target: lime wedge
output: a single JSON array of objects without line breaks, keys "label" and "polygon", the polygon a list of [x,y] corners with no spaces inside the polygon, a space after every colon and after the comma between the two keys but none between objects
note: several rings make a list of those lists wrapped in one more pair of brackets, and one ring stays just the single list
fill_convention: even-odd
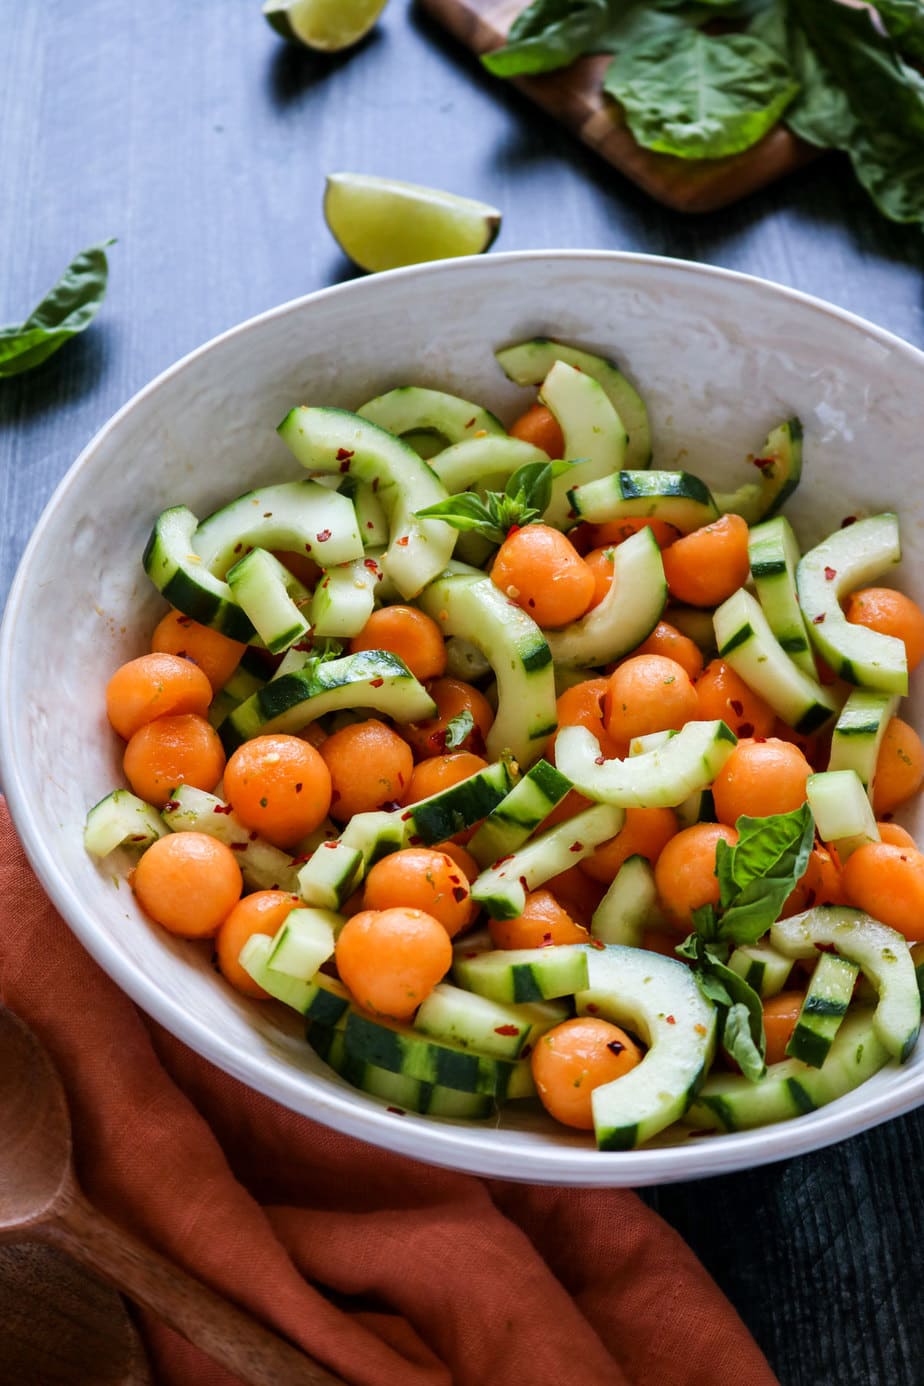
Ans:
[{"label": "lime wedge", "polygon": [[266,0],[261,9],[273,29],[288,41],[298,43],[319,51],[334,52],[345,49],[356,43],[368,33],[384,8],[388,0]]},{"label": "lime wedge", "polygon": [[328,175],[324,200],[324,214],[328,227],[345,254],[364,270],[378,271],[426,261],[478,254],[488,249],[498,234],[502,214],[490,205],[431,188],[373,176],[339,173]]}]

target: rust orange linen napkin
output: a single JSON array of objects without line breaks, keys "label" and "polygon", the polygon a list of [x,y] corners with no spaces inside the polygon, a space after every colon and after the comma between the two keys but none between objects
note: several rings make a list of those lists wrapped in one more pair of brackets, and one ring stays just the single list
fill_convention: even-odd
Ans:
[{"label": "rust orange linen napkin", "polygon": [[[389,1154],[301,1118],[217,1070],[144,1016],[93,962],[57,914],[33,876],[0,799],[0,999],[34,1026],[60,1069],[69,1095],[79,1178],[91,1199],[117,1221],[294,1341],[354,1386],[598,1386],[772,1386],[776,1380],[742,1322],[682,1241],[629,1190],[584,1191],[480,1181]],[[148,1318],[143,1327],[158,1381],[171,1386],[228,1386],[232,1378],[163,1326]]]}]

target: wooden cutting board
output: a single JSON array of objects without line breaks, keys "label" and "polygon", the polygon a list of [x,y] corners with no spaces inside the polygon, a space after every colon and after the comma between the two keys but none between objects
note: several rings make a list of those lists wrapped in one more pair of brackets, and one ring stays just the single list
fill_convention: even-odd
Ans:
[{"label": "wooden cutting board", "polygon": [[[719,160],[690,161],[642,150],[629,132],[615,103],[602,92],[602,78],[611,57],[605,54],[581,59],[565,69],[539,76],[507,79],[621,172],[661,203],[684,212],[706,212],[728,205],[814,159],[818,151],[800,141],[782,126],[777,126],[757,145],[742,154]],[[421,7],[478,56],[501,46],[513,19],[525,6],[527,0],[419,0]]]}]

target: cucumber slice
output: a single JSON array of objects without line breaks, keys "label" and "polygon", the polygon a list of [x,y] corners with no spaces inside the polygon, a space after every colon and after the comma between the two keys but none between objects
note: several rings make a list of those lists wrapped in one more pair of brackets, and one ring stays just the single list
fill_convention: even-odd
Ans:
[{"label": "cucumber slice", "polygon": [[792,660],[776,638],[759,603],[742,587],[715,610],[713,618],[719,654],[750,687],[761,696],[786,723],[798,731],[809,733],[826,723],[838,708],[836,702],[815,678],[805,674]]},{"label": "cucumber slice", "polygon": [[719,511],[709,490],[697,477],[679,471],[619,471],[570,490],[568,494],[573,514],[581,521],[600,523],[628,516],[663,519],[685,535],[719,518]]},{"label": "cucumber slice", "polygon": [[363,545],[366,550],[387,547],[389,530],[387,517],[383,506],[369,484],[362,483],[350,476],[345,476],[337,488],[340,493],[350,499],[354,507],[356,519]]},{"label": "cucumber slice", "polygon": [[356,1087],[387,1102],[390,1110],[402,1113],[406,1110],[443,1118],[475,1120],[493,1116],[496,1111],[496,1100],[491,1094],[461,1091],[390,1071],[357,1057],[348,1051],[344,1032],[311,1024],[307,1037],[310,1045],[339,1075]]},{"label": "cucumber slice", "polygon": [[567,1018],[571,1011],[564,1002],[543,1002],[519,1006],[502,1004],[448,983],[439,983],[421,1005],[414,1020],[414,1028],[434,1038],[448,1040],[484,1054],[502,1058],[515,1059],[533,1046],[540,1035]]},{"label": "cucumber slice", "polygon": [[352,1006],[347,1013],[343,1032],[346,1051],[351,1057],[391,1072],[460,1091],[504,1097],[515,1061],[474,1052],[462,1045],[428,1037],[410,1026],[382,1017],[376,1018]]},{"label": "cucumber slice", "polygon": [[691,607],[671,605],[664,614],[664,619],[695,643],[707,661],[712,658],[716,651],[715,635],[711,611]]},{"label": "cucumber slice", "polygon": [[817,672],[806,622],[799,605],[796,587],[796,570],[800,557],[800,551],[791,526],[785,517],[779,516],[751,529],[748,546],[751,576],[761,605],[771,630],[782,648],[801,672],[813,680],[817,680]]},{"label": "cucumber slice", "polygon": [[298,889],[306,904],[330,910],[339,910],[359,884],[363,870],[362,852],[341,840],[321,842],[298,873]]},{"label": "cucumber slice", "polygon": [[768,436],[758,457],[749,459],[759,471],[761,480],[744,484],[733,493],[716,493],[716,501],[723,513],[733,512],[740,515],[751,525],[766,519],[775,513],[798,486],[802,468],[803,432],[799,418],[793,418],[776,427]]},{"label": "cucumber slice", "polygon": [[914,968],[906,941],[903,936],[860,911],[843,906],[818,906],[813,909],[774,924],[770,932],[771,943],[775,948],[793,958],[813,956],[816,952],[834,949],[840,956],[857,965],[871,981],[878,995],[878,1004],[873,1016],[873,1025],[880,1040],[890,1054],[902,1061],[908,1058],[915,1044],[920,1029],[921,1001]]},{"label": "cucumber slice", "polygon": [[272,996],[320,1026],[333,1026],[342,1020],[350,1004],[350,994],[340,981],[319,972],[312,980],[307,982],[269,968],[268,960],[273,947],[273,939],[267,935],[255,934],[247,940],[239,956],[240,964],[253,980]]},{"label": "cucumber slice", "polygon": [[570,868],[592,852],[596,846],[614,836],[623,825],[624,811],[609,804],[596,804],[533,839],[511,855],[501,859],[477,877],[471,888],[472,898],[486,909],[494,919],[510,919],[518,917],[525,908],[527,893],[551,878]]},{"label": "cucumber slice", "polygon": [[127,790],[122,788],[112,791],[90,809],[87,815],[84,831],[84,845],[88,853],[98,858],[103,858],[120,846],[142,850],[168,832],[158,810]]},{"label": "cucumber slice", "polygon": [[420,596],[418,606],[438,623],[444,634],[462,637],[481,650],[490,661],[498,682],[498,712],[486,739],[488,757],[495,760],[508,751],[523,769],[528,767],[539,757],[557,724],[554,670],[550,648],[541,630],[526,612],[507,599],[491,580],[474,571],[455,571],[451,569],[429,585]]},{"label": "cucumber slice", "polygon": [[652,530],[646,527],[613,549],[613,574],[609,589],[601,603],[583,617],[560,630],[547,630],[544,634],[556,666],[584,668],[608,664],[635,649],[649,636],[661,618],[667,598],[667,587],[660,550]]},{"label": "cucumber slice", "polygon": [[848,682],[903,696],[909,691],[905,645],[900,639],[848,623],[840,604],[848,593],[869,584],[901,560],[898,519],[894,514],[886,513],[858,521],[832,535],[801,558],[797,571],[798,596],[814,645],[833,671]]},{"label": "cucumber slice", "polygon": [[675,807],[697,790],[710,787],[738,740],[723,721],[688,722],[679,732],[658,748],[624,760],[605,760],[601,757],[599,743],[585,727],[562,727],[556,741],[556,764],[581,792],[599,801],[624,807]]},{"label": "cucumber slice", "polygon": [[647,409],[640,395],[614,362],[604,357],[555,340],[543,338],[534,338],[495,352],[496,359],[508,378],[520,385],[540,385],[556,361],[563,361],[597,381],[601,385],[628,433],[625,466],[637,469],[647,468],[651,459],[651,435]]},{"label": "cucumber slice", "polygon": [[569,780],[545,760],[539,760],[488,815],[468,844],[468,850],[482,868],[488,867],[499,858],[515,852],[564,798],[572,787]]},{"label": "cucumber slice", "polygon": [[382,712],[402,723],[423,720],[434,715],[436,708],[431,697],[399,658],[385,651],[364,651],[331,660],[311,660],[302,669],[272,680],[237,708],[218,730],[228,754],[239,745],[257,735],[272,732],[295,733],[325,714],[339,709],[366,708]]},{"label": "cucumber slice", "polygon": [[445,489],[422,459],[391,433],[348,411],[303,406],[291,410],[276,430],[301,464],[311,470],[346,475],[370,485],[386,512],[390,529],[389,546],[382,560],[383,571],[394,583],[403,597],[411,598],[444,569],[452,554],[457,532],[442,521],[417,519],[415,512],[448,498]]},{"label": "cucumber slice", "polygon": [[254,890],[275,889],[298,895],[297,860],[289,853],[281,850],[250,831],[241,821],[226,802],[214,795],[182,783],[172,791],[172,797],[162,812],[163,820],[172,832],[192,831],[205,833],[225,843],[234,851],[246,885]]},{"label": "cucumber slice", "polygon": [[194,536],[198,527],[197,517],[184,505],[163,510],[156,520],[142,556],[142,566],[155,587],[171,605],[196,621],[215,629],[235,640],[249,642],[256,636],[253,624],[235,601],[227,583],[211,573],[194,547]]},{"label": "cucumber slice", "polygon": [[316,636],[349,638],[359,634],[371,616],[375,605],[376,593],[384,575],[376,558],[368,554],[363,559],[325,571],[314,592],[310,612],[311,622]]},{"label": "cucumber slice", "polygon": [[250,549],[282,550],[307,554],[325,566],[346,562],[362,556],[362,543],[353,506],[349,499],[311,480],[297,480],[268,486],[243,494],[202,521],[193,536],[193,550],[214,576],[221,577]]},{"label": "cucumber slice", "polygon": [[786,1047],[786,1054],[815,1068],[821,1068],[847,1012],[859,972],[859,966],[836,955],[822,954],[815,968],[792,1035]]},{"label": "cucumber slice", "polygon": [[516,782],[518,771],[509,758],[489,764],[464,780],[395,813],[402,825],[407,845],[431,845],[444,841],[487,817],[509,796]]},{"label": "cucumber slice", "polygon": [[343,846],[359,852],[362,859],[362,867],[356,885],[376,862],[386,855],[407,845],[406,825],[396,812],[379,810],[354,815],[343,831],[337,842]]},{"label": "cucumber slice", "polygon": [[889,1059],[889,1052],[878,1037],[870,1011],[859,1009],[846,1017],[821,1068],[814,1069],[795,1059],[787,1059],[768,1067],[762,1078],[755,1083],[738,1074],[725,1073],[710,1075],[684,1119],[699,1129],[733,1131],[749,1129],[804,1115],[850,1092],[885,1066]]},{"label": "cucumber slice", "polygon": [[628,437],[622,421],[600,384],[590,376],[560,360],[552,365],[539,391],[539,399],[555,416],[564,437],[564,456],[576,460],[573,468],[553,482],[551,500],[543,515],[545,523],[565,528],[570,514],[569,489],[599,479],[624,466]]},{"label": "cucumber slice", "polygon": [[817,831],[822,840],[834,846],[842,862],[857,848],[880,839],[877,823],[866,791],[856,772],[852,769],[817,773],[809,776],[806,787],[808,802],[814,816]]},{"label": "cucumber slice", "polygon": [[690,970],[680,962],[652,952],[611,945],[600,950],[588,949],[589,988],[576,993],[575,1002],[578,1015],[596,1015],[634,1030],[649,1047],[640,1064],[623,1076],[594,1090],[592,1100],[594,1126],[598,1147],[604,1150],[633,1149],[677,1120],[686,1110],[702,1084],[715,1050],[716,1008],[702,994]]},{"label": "cucumber slice", "polygon": [[357,410],[358,415],[399,438],[406,434],[422,431],[435,434],[452,444],[485,435],[495,435],[506,438],[506,431],[501,423],[492,413],[466,399],[441,391],[415,386],[404,386],[392,390],[367,402]]},{"label": "cucumber slice", "polygon": [[311,626],[301,610],[311,603],[311,594],[278,559],[266,550],[255,548],[230,568],[226,579],[234,598],[247,615],[268,650],[275,654],[284,651],[308,634]]},{"label": "cucumber slice", "polygon": [[763,998],[768,998],[779,994],[783,989],[792,970],[793,960],[767,943],[751,945],[741,945],[734,949],[728,960],[729,967],[740,976]]},{"label": "cucumber slice", "polygon": [[450,495],[477,489],[487,483],[505,483],[519,467],[533,463],[546,464],[549,459],[543,450],[517,438],[490,434],[485,437],[468,438],[445,449],[432,458],[431,467]]},{"label": "cucumber slice", "polygon": [[518,1003],[535,1002],[570,996],[588,986],[588,956],[593,950],[578,943],[533,949],[481,951],[471,946],[464,950],[454,950],[453,977],[460,987],[500,1003]]},{"label": "cucumber slice", "polygon": [[623,863],[592,916],[590,933],[592,937],[605,944],[616,944],[632,947],[641,947],[643,934],[647,928],[662,922],[652,866],[644,856],[633,855]]},{"label": "cucumber slice", "polygon": [[276,933],[267,962],[268,969],[305,982],[313,980],[321,965],[333,956],[336,935],[345,922],[342,916],[331,911],[314,908],[298,908],[291,911]]},{"label": "cucumber slice", "polygon": [[899,696],[857,688],[851,693],[841,711],[834,729],[828,768],[832,771],[854,770],[872,802],[872,787],[881,743],[889,722],[897,713]]}]

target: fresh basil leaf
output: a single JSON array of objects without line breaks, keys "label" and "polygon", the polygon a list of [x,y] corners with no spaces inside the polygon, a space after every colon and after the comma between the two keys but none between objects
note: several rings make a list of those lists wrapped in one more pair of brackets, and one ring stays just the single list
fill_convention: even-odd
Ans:
[{"label": "fresh basil leaf", "polygon": [[463,492],[415,512],[417,518],[430,519],[440,519],[462,532],[474,531],[483,532],[485,526],[493,527],[493,518],[485,503],[475,493]]},{"label": "fresh basil leaf", "polygon": [[769,877],[753,882],[738,894],[733,904],[723,913],[719,927],[721,938],[731,945],[755,944],[777,920],[784,905],[795,885],[791,876],[777,878]]},{"label": "fresh basil leaf", "polygon": [[900,50],[912,58],[924,61],[924,0],[876,0],[875,7],[887,31]]},{"label": "fresh basil leaf", "polygon": [[535,0],[517,18],[510,30],[504,47],[482,56],[481,62],[493,74],[504,77],[541,73],[568,65],[585,52],[596,51],[595,46],[611,15],[612,3],[605,0]]},{"label": "fresh basil leaf", "polygon": [[445,748],[447,752],[456,749],[462,745],[473,730],[475,724],[471,710],[465,709],[449,720],[446,726],[445,735]]},{"label": "fresh basil leaf", "polygon": [[757,1082],[765,1075],[766,1067],[763,1052],[754,1041],[748,1008],[743,1004],[735,1003],[729,1009],[724,1022],[722,1045],[726,1052],[738,1065],[743,1075],[752,1082]]},{"label": "fresh basil leaf", "polygon": [[723,839],[719,839],[716,844],[716,856],[715,873],[719,883],[720,893],[719,907],[724,910],[730,906],[739,888],[734,878],[733,864],[734,860],[733,848]]},{"label": "fresh basil leaf", "polygon": [[109,266],[104,249],[115,242],[108,240],[80,252],[73,260],[59,280],[22,324],[0,328],[0,378],[21,374],[41,364],[67,341],[85,329],[99,310],[105,295]]},{"label": "fresh basil leaf", "polygon": [[736,822],[738,840],[730,852],[731,875],[739,891],[756,881],[771,877],[791,876],[793,887],[804,874],[814,839],[814,821],[810,807],[805,803],[798,809],[788,813],[759,817],[740,816]]},{"label": "fresh basil leaf", "polygon": [[691,937],[697,937],[707,942],[717,942],[720,936],[719,931],[719,920],[717,911],[713,905],[708,904],[697,908],[692,911],[692,920],[695,932]]},{"label": "fresh basil leaf", "polygon": [[604,75],[604,89],[623,106],[628,126],[638,143],[650,149],[688,159],[719,158],[740,152],[756,144],[778,120],[799,91],[786,62],[766,44],[746,33],[710,37],[693,28],[647,40],[618,53]]}]

